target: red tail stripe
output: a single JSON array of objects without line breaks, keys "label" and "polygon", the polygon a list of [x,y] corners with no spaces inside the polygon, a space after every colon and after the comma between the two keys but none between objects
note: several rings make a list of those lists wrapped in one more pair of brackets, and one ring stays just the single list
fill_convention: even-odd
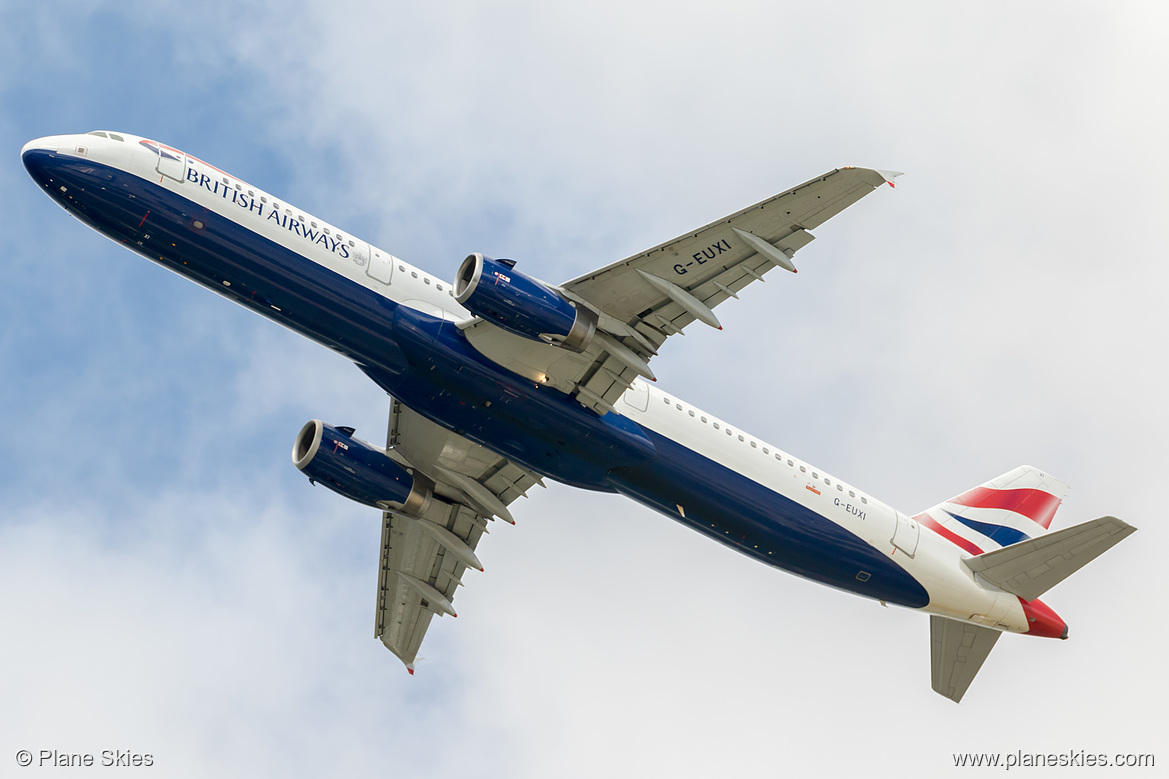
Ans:
[{"label": "red tail stripe", "polygon": [[1049,528],[1052,519],[1061,502],[1060,498],[1038,489],[1021,489],[1001,490],[983,487],[978,487],[952,499],[949,502],[973,508],[1004,509],[1023,515],[1045,528]]},{"label": "red tail stripe", "polygon": [[982,554],[983,550],[973,543],[947,529],[926,513],[924,512],[914,517],[914,519],[965,550],[974,555]]}]

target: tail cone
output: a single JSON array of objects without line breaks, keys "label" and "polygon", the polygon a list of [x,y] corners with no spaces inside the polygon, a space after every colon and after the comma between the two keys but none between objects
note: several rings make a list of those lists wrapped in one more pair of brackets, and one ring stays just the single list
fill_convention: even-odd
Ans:
[{"label": "tail cone", "polygon": [[1038,599],[1029,602],[1020,598],[1020,602],[1027,618],[1029,627],[1028,634],[1038,636],[1064,639],[1068,638],[1068,625],[1051,608]]}]

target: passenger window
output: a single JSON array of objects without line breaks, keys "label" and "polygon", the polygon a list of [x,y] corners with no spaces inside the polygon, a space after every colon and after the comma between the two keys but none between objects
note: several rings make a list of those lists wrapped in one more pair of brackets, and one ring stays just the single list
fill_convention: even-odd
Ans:
[{"label": "passenger window", "polygon": [[799,469],[801,470],[799,471],[806,473],[806,467],[801,465]]},{"label": "passenger window", "polygon": [[713,428],[717,430],[720,429],[720,424],[716,422],[714,423],[713,424]]},{"label": "passenger window", "polygon": [[757,444],[755,441],[751,441],[749,445],[753,448],[757,448]]},{"label": "passenger window", "polygon": [[689,416],[693,418],[694,417],[696,416],[694,411],[690,410],[692,411],[689,411]]},{"label": "passenger window", "polygon": [[418,276],[417,272],[411,272],[411,276],[416,279],[418,278]]},{"label": "passenger window", "polygon": [[843,491],[843,487],[842,485],[838,483],[837,486],[838,491],[844,492]]},{"label": "passenger window", "polygon": [[849,493],[849,497],[855,497],[855,492],[851,490],[849,490],[848,495]]},{"label": "passenger window", "polygon": [[831,486],[831,482],[830,479],[826,478],[825,479],[825,483],[826,485]]},{"label": "passenger window", "polygon": [[424,278],[424,282],[426,285],[430,285],[431,281],[429,278]]},{"label": "passenger window", "polygon": [[733,435],[733,431],[731,429],[727,428],[725,432],[729,436]]},{"label": "passenger window", "polygon": [[738,435],[738,439],[740,442],[744,442],[745,440],[744,436],[742,435]]},{"label": "passenger window", "polygon": [[708,422],[707,418],[704,416],[701,417],[701,422],[705,424]]},{"label": "passenger window", "polygon": [[862,496],[861,498],[861,502],[865,504],[867,504],[867,498]]},{"label": "passenger window", "polygon": [[812,472],[812,477],[815,479],[819,479],[819,477],[818,473],[814,472]]},{"label": "passenger window", "polygon": [[770,454],[770,453],[767,447],[763,447],[763,453],[766,454]]},{"label": "passenger window", "polygon": [[[794,467],[794,463],[793,460],[789,459],[787,461],[787,465],[790,467]],[[777,455],[778,459],[779,455]]]}]

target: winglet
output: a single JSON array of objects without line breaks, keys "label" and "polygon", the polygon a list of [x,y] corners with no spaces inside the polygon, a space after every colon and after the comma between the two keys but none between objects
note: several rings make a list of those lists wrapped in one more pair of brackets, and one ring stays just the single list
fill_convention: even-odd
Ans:
[{"label": "winglet", "polygon": [[896,171],[877,170],[876,172],[883,177],[888,184],[892,187],[895,187],[894,178],[904,175],[902,172]]}]

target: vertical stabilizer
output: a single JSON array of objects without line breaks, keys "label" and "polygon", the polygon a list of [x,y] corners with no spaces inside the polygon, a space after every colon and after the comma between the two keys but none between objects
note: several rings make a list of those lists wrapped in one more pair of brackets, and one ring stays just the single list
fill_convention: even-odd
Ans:
[{"label": "vertical stabilizer", "polygon": [[946,537],[970,553],[975,555],[1041,536],[1047,533],[1055,513],[1068,489],[1065,483],[1031,466],[1021,466],[1011,471],[939,504],[916,516],[917,520]]}]

